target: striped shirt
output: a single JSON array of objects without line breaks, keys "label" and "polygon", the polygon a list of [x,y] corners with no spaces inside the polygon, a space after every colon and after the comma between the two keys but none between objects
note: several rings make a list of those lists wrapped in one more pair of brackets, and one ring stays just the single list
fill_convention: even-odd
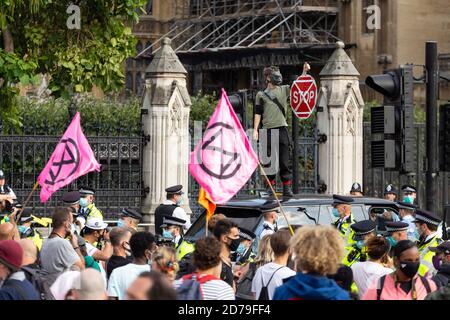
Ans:
[{"label": "striped shirt", "polygon": [[[203,295],[203,300],[235,300],[235,295],[234,291],[231,286],[222,280],[211,280],[202,284],[201,287]],[[173,285],[176,290],[182,283],[183,283],[184,279],[179,279],[174,281]]]}]

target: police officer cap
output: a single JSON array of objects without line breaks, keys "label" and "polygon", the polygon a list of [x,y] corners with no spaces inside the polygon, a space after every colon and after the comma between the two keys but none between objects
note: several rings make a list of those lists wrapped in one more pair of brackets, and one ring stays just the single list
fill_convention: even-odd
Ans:
[{"label": "police officer cap", "polygon": [[87,187],[81,187],[79,190],[80,195],[83,196],[89,195],[93,195],[95,194],[95,190],[93,188]]},{"label": "police officer cap", "polygon": [[352,186],[350,192],[361,192],[362,194],[362,187],[359,183],[355,182]]},{"label": "police officer cap", "polygon": [[401,189],[404,192],[412,192],[416,193],[417,191],[415,187],[411,185],[403,185]]},{"label": "police officer cap", "polygon": [[414,222],[422,222],[432,224],[438,226],[440,225],[441,219],[435,214],[429,211],[424,210],[420,209],[417,209],[416,212],[416,217]]},{"label": "police officer cap", "polygon": [[255,233],[247,229],[243,228],[239,228],[239,237],[242,239],[253,241],[256,237]]},{"label": "police officer cap", "polygon": [[389,232],[394,232],[399,231],[408,230],[409,226],[408,223],[403,222],[399,221],[387,221],[386,223],[385,221],[386,231]]},{"label": "police officer cap", "polygon": [[356,236],[362,236],[370,233],[374,231],[375,231],[376,227],[376,222],[375,222],[371,220],[364,220],[355,223],[350,226],[353,229],[355,237]]},{"label": "police officer cap", "polygon": [[174,185],[176,186],[172,186],[165,189],[165,191],[169,194],[178,194],[180,195],[185,194],[181,191],[183,187],[182,185]]},{"label": "police officer cap", "polygon": [[121,213],[121,215],[126,217],[130,217],[134,219],[136,219],[140,221],[142,218],[142,214],[136,210],[128,208],[124,208]]},{"label": "police officer cap", "polygon": [[179,226],[184,226],[186,222],[185,220],[175,217],[168,215],[163,215],[163,223],[161,226],[161,228],[167,228],[167,227],[172,225]]},{"label": "police officer cap", "polygon": [[412,204],[404,202],[397,202],[397,206],[399,209],[414,210],[417,208],[414,204]]},{"label": "police officer cap", "polygon": [[5,176],[3,171],[1,169],[0,171],[0,179],[5,179]]},{"label": "police officer cap", "polygon": [[63,194],[61,198],[62,202],[66,203],[64,204],[73,205],[79,203],[80,199],[81,196],[79,191],[71,191]]},{"label": "police officer cap", "polygon": [[447,255],[449,255],[450,253],[450,241],[446,241],[435,247],[429,247],[430,251],[437,253],[443,253]]},{"label": "police officer cap", "polygon": [[385,189],[384,192],[384,194],[393,194],[397,195],[398,193],[398,192],[394,185],[390,184],[388,184]]},{"label": "police officer cap", "polygon": [[353,198],[345,196],[337,195],[333,195],[333,205],[342,204],[351,204],[349,203],[354,202]]},{"label": "police officer cap", "polygon": [[266,201],[260,208],[263,213],[270,212],[274,211],[279,212],[279,206],[277,202],[276,201],[272,201],[268,200],[270,201]]}]

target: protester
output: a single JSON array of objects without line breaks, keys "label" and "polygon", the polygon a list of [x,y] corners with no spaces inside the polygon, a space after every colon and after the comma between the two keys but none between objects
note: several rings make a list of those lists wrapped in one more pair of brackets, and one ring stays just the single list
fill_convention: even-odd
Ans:
[{"label": "protester", "polygon": [[40,254],[40,259],[42,270],[47,274],[47,278],[50,285],[53,283],[60,274],[72,268],[76,268],[78,270],[83,270],[85,267],[85,262],[78,243],[77,237],[72,231],[73,217],[69,209],[58,207],[55,210],[52,216],[52,224],[53,228],[51,233],[48,238],[43,244]]},{"label": "protester", "polygon": [[349,231],[350,225],[354,223],[355,221],[351,212],[351,203],[355,201],[352,198],[338,195],[333,195],[333,201],[332,205],[333,207],[332,212],[333,216],[337,219],[333,224],[338,230],[343,238],[348,242],[347,239],[350,236]]},{"label": "protester", "polygon": [[95,270],[90,268],[82,271],[77,274],[73,280],[71,290],[67,293],[66,300],[107,300],[108,298],[105,285],[103,280],[103,276],[99,272]]},{"label": "protester", "polygon": [[353,272],[351,268],[350,267],[343,264],[341,264],[336,273],[337,274],[329,275],[328,276],[329,279],[333,279],[341,288],[348,292],[351,299],[354,300],[359,300],[358,292],[358,288],[355,288]]},{"label": "protester", "polygon": [[117,226],[120,227],[128,227],[133,229],[137,231],[138,225],[142,219],[142,213],[130,208],[126,208],[122,210],[120,217],[117,221]]},{"label": "protester", "polygon": [[160,205],[156,208],[155,213],[155,233],[158,235],[162,235],[162,231],[161,226],[163,223],[163,215],[167,215],[175,217],[186,221],[183,227],[185,232],[189,229],[191,225],[189,217],[185,211],[181,206],[183,203],[183,196],[182,185],[176,185],[165,189],[166,193],[166,200]]},{"label": "protester", "polygon": [[[200,283],[201,293],[203,300],[234,300],[235,296],[234,291],[230,285],[224,281],[220,279],[223,261],[221,257],[223,250],[223,243],[212,237],[200,238],[196,243],[196,248],[193,254],[194,263],[197,269],[196,272],[185,276],[180,279],[174,281],[174,288],[178,290],[179,298],[183,298],[183,292],[189,291],[189,280],[197,281]],[[218,222],[215,228],[215,231],[222,227],[219,224],[223,222],[230,226],[230,220],[225,219]]]},{"label": "protester", "polygon": [[125,300],[176,300],[177,298],[175,289],[172,287],[171,283],[167,277],[158,271],[153,270],[149,272],[144,272],[139,275],[133,282],[127,290],[126,296]]},{"label": "protester", "polygon": [[130,237],[130,246],[133,258],[133,262],[121,267],[114,269],[111,274],[108,281],[108,296],[112,299],[116,299],[123,300],[125,297],[127,289],[134,280],[138,277],[141,272],[150,271],[151,267],[152,257],[157,247],[155,243],[155,238],[153,234],[148,232],[137,232]]},{"label": "protester", "polygon": [[356,183],[353,183],[350,191],[350,195],[353,196],[358,197],[362,197],[363,195],[362,187],[360,183],[354,182]]},{"label": "protester", "polygon": [[274,258],[273,262],[268,263],[257,269],[257,270],[252,282],[252,291],[255,297],[260,300],[272,300],[275,289],[283,284],[283,280],[292,276],[295,276],[296,272],[286,266],[289,258],[289,243],[292,236],[289,230],[284,229],[276,232],[270,236],[270,246],[273,250]]},{"label": "protester", "polygon": [[163,246],[158,248],[153,256],[152,265],[152,270],[158,271],[162,274],[167,276],[170,281],[171,282],[175,280],[177,271],[178,271],[179,267],[176,257],[176,252],[174,248],[166,246]]},{"label": "protester", "polygon": [[261,239],[259,243],[258,252],[255,258],[255,263],[257,268],[258,268],[266,264],[273,262],[275,258],[273,250],[271,247],[270,242],[271,235],[266,235]]},{"label": "protester", "polygon": [[450,241],[447,241],[440,244],[439,246],[430,248],[430,251],[434,252],[435,254],[432,261],[434,266],[436,270],[438,270],[436,274],[433,279],[438,287],[442,287],[446,286],[450,284]]},{"label": "protester", "polygon": [[393,270],[384,266],[383,262],[388,254],[390,249],[390,243],[383,237],[372,237],[366,242],[367,249],[368,261],[354,263],[351,267],[354,281],[358,289],[359,296],[362,297],[373,280],[375,278],[391,273]]},{"label": "protester", "polygon": [[24,272],[20,270],[23,260],[23,250],[20,244],[13,240],[5,240],[0,242],[0,300],[39,300],[39,294],[29,281],[26,278]]},{"label": "protester", "polygon": [[401,240],[394,249],[394,260],[395,272],[380,277],[373,280],[363,296],[362,300],[423,300],[428,293],[436,290],[436,284],[431,280],[418,275],[420,263],[420,257],[418,248],[416,244],[409,240]]},{"label": "protester", "polygon": [[113,270],[119,267],[126,265],[132,261],[131,254],[130,243],[130,239],[132,235],[130,229],[123,227],[116,227],[111,230],[109,234],[110,239],[113,249],[113,253],[107,263],[106,270],[108,280]]},{"label": "protester", "polygon": [[344,255],[344,243],[342,238],[339,233],[335,228],[326,226],[305,226],[297,230],[290,243],[291,248],[296,258],[297,274],[275,290],[273,300],[346,300],[350,299],[349,293],[337,285],[335,281],[327,278],[327,275],[336,273]]},{"label": "protester", "polygon": [[23,252],[22,266],[37,266],[38,251],[36,246],[32,240],[28,239],[21,239],[17,242],[21,245]]}]

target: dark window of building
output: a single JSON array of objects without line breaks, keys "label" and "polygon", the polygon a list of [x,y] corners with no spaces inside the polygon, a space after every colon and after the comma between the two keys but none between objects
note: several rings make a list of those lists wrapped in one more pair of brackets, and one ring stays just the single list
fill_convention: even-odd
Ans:
[{"label": "dark window of building", "polygon": [[141,72],[137,72],[135,76],[135,91],[139,96],[142,92],[142,83]]},{"label": "dark window of building", "polygon": [[153,0],[149,0],[151,1],[148,1],[146,6],[145,8],[147,15],[152,15]]},{"label": "dark window of building", "polygon": [[126,72],[126,76],[125,83],[127,95],[128,94],[133,92],[133,77],[131,72]]}]

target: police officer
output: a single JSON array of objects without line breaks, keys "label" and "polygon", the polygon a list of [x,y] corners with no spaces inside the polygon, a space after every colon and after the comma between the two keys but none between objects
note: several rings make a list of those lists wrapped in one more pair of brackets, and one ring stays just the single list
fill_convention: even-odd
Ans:
[{"label": "police officer", "polygon": [[354,240],[353,244],[345,248],[348,253],[344,258],[343,264],[350,267],[354,263],[358,261],[363,262],[367,260],[367,252],[366,241],[372,237],[376,236],[376,223],[371,220],[364,220],[362,221],[356,222],[349,227],[353,230],[352,240]]},{"label": "police officer", "polygon": [[256,236],[253,232],[247,229],[239,227],[239,236],[241,241],[238,248],[234,254],[232,260],[241,265],[245,264],[249,262],[253,262],[255,255],[252,249],[252,246],[255,240]]},{"label": "police officer", "polygon": [[11,187],[6,184],[5,183],[5,176],[3,171],[1,169],[0,172],[0,200],[3,200],[8,199],[12,200],[17,198],[14,192]]},{"label": "police officer", "polygon": [[73,224],[72,231],[78,235],[80,235],[81,230],[84,228],[85,219],[82,217],[78,218],[80,210],[80,200],[81,196],[79,191],[68,191],[70,192],[66,192],[62,195],[61,200],[62,201],[64,206],[70,209],[72,213],[74,223]]},{"label": "police officer", "polygon": [[333,201],[332,205],[333,207],[332,212],[333,216],[337,219],[333,224],[338,230],[346,241],[349,243],[353,242],[350,232],[350,227],[355,221],[351,212],[351,203],[355,201],[350,197],[343,196],[337,195],[333,195]]},{"label": "police officer", "polygon": [[162,236],[165,238],[171,239],[177,252],[176,251],[177,260],[181,260],[180,255],[179,248],[183,240],[184,235],[183,228],[186,222],[185,220],[169,215],[163,215],[163,223],[160,227],[163,229]]},{"label": "police officer", "polygon": [[117,226],[120,227],[128,227],[133,229],[137,231],[138,225],[142,219],[142,213],[134,209],[128,208],[124,208],[122,211],[120,216],[117,222]]},{"label": "police officer", "polygon": [[163,215],[167,215],[176,217],[185,221],[185,225],[183,227],[184,231],[188,230],[190,226],[190,219],[186,212],[181,206],[183,203],[183,196],[182,185],[175,185],[177,186],[172,186],[165,189],[166,193],[166,200],[160,205],[156,208],[155,213],[155,233],[161,235],[162,235],[162,231],[161,226],[163,222]]},{"label": "police officer", "polygon": [[353,183],[350,191],[350,195],[354,196],[361,197],[363,196],[362,185],[356,182],[354,183]]},{"label": "police officer", "polygon": [[20,225],[18,227],[19,233],[21,238],[26,238],[32,240],[40,252],[43,242],[43,238],[39,231],[35,229],[34,222],[34,217],[30,208],[26,208],[22,210],[19,221],[20,221]]},{"label": "police officer", "polygon": [[431,212],[417,208],[416,213],[415,223],[418,231],[419,237],[418,246],[420,254],[421,261],[421,265],[419,269],[419,274],[422,276],[432,276],[436,273],[436,269],[434,268],[432,260],[434,253],[429,249],[432,247],[436,247],[444,241],[438,236],[437,230],[441,220],[437,215]]},{"label": "police officer", "polygon": [[411,204],[416,204],[417,206],[417,190],[414,186],[410,185],[403,185],[401,189],[403,193],[403,202],[405,202]]},{"label": "police officer", "polygon": [[395,202],[396,201],[398,196],[398,192],[394,185],[392,184],[388,184],[385,189],[384,192],[384,199]]},{"label": "police officer", "polygon": [[[292,172],[289,164],[290,160],[290,156],[291,142],[288,130],[288,125],[286,121],[286,115],[288,111],[288,101],[291,89],[289,85],[282,85],[282,76],[278,67],[272,66],[264,69],[263,73],[267,86],[265,90],[257,93],[255,100],[255,113],[253,139],[258,141],[259,137],[258,131],[261,121],[263,129],[267,130],[266,156],[272,159],[263,165],[266,169],[270,168],[271,172],[266,172],[273,188],[275,188],[275,182],[276,172],[271,165],[273,164],[271,151],[272,137],[278,133],[278,147],[276,151],[279,165],[280,176],[283,186],[283,197],[293,197],[292,186]],[[310,69],[309,65],[305,63],[303,69],[304,75]],[[272,195],[272,189],[267,185],[268,194]]]},{"label": "police officer", "polygon": [[410,240],[414,242],[418,241],[418,234],[416,226],[414,222],[415,220],[415,211],[417,207],[413,204],[408,203],[404,202],[399,202],[398,201],[397,206],[399,209],[399,214],[402,222],[408,223],[407,238]]},{"label": "police officer", "polygon": [[101,211],[97,208],[94,202],[95,198],[95,190],[91,188],[86,187],[82,187],[79,191],[81,197],[79,202],[80,206],[80,213],[79,218],[83,218],[84,220],[83,225],[85,224],[87,219],[92,218],[99,218],[103,220],[103,215]]},{"label": "police officer", "polygon": [[261,210],[263,214],[263,217],[264,221],[262,225],[262,231],[260,227],[257,231],[257,235],[259,231],[259,239],[261,239],[266,235],[272,234],[278,230],[277,226],[278,214],[280,212],[278,203],[274,201],[274,202],[270,201],[265,204],[261,207]]},{"label": "police officer", "polygon": [[389,242],[391,246],[391,250],[392,249],[396,246],[398,242],[404,240],[408,240],[408,235],[407,233],[409,228],[409,224],[405,222],[399,221],[389,221],[384,225],[386,225],[386,229],[387,233],[386,238]]}]

